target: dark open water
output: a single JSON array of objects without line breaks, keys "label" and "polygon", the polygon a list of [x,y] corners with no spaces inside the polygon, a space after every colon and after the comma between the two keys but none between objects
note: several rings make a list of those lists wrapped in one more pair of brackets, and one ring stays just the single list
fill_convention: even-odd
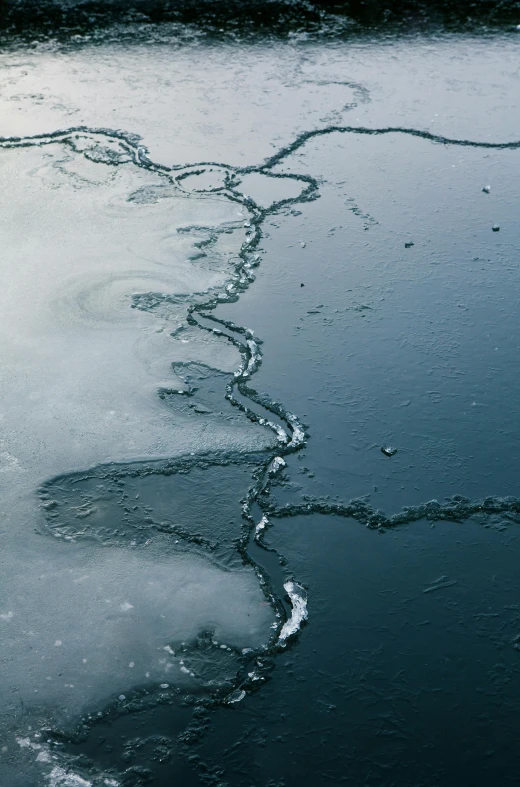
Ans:
[{"label": "dark open water", "polygon": [[0,460],[2,565],[0,585],[1,787],[169,786],[284,787],[323,784],[426,786],[517,784],[520,764],[516,730],[520,704],[519,485],[518,195],[520,10],[515,4],[203,5],[3,5],[0,60],[1,286]]}]

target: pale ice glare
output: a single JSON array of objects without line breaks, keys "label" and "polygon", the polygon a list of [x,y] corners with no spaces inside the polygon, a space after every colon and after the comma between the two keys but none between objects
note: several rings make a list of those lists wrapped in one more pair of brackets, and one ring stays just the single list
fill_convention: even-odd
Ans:
[{"label": "pale ice glare", "polygon": [[[43,146],[0,150],[0,217],[2,241],[0,303],[0,486],[2,503],[0,597],[0,734],[10,757],[29,757],[15,742],[15,736],[48,723],[70,728],[85,714],[96,711],[141,685],[200,688],[205,681],[174,650],[206,630],[229,648],[262,647],[272,634],[273,613],[251,568],[231,569],[196,553],[164,551],[153,545],[148,549],[99,548],[85,543],[67,543],[35,533],[41,514],[35,492],[39,484],[55,475],[105,463],[169,457],[210,449],[241,450],[262,449],[273,443],[272,432],[253,425],[214,418],[198,420],[176,412],[157,397],[157,389],[179,385],[170,363],[186,357],[211,358],[214,367],[226,370],[241,359],[224,340],[198,340],[189,329],[182,340],[170,335],[185,323],[187,305],[203,293],[222,288],[230,279],[244,235],[242,207],[217,196],[189,196],[158,175],[121,158],[115,166],[87,159],[79,148],[94,152],[104,141],[85,134],[72,145],[59,142]],[[198,256],[196,242],[215,236],[205,257]],[[157,309],[145,310],[153,292]]]}]

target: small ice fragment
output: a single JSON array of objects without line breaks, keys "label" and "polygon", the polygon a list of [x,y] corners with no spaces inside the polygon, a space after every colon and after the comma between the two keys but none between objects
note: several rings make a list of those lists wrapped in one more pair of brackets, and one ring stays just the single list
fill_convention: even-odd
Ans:
[{"label": "small ice fragment", "polygon": [[133,605],[132,605],[128,602],[124,602],[120,605],[120,609],[123,611],[128,611],[131,609],[133,609]]},{"label": "small ice fragment", "polygon": [[246,692],[243,690],[236,690],[230,694],[227,698],[227,703],[230,704],[234,704],[239,702],[246,696]]},{"label": "small ice fragment", "polygon": [[285,461],[282,457],[278,456],[276,457],[275,457],[269,469],[270,474],[274,474],[287,465]]},{"label": "small ice fragment", "polygon": [[482,192],[489,194],[491,190],[491,186],[490,185],[486,185],[482,188]]},{"label": "small ice fragment", "polygon": [[301,241],[300,246],[301,244],[301,248],[305,248],[306,247],[306,243],[305,241]]},{"label": "small ice fragment", "polygon": [[292,429],[292,435],[290,443],[291,447],[296,447],[304,443],[305,439],[305,432],[299,423],[297,418],[294,414],[288,413],[287,418]]},{"label": "small ice fragment", "polygon": [[135,663],[134,662],[130,662],[129,664],[129,668],[133,668],[135,665]]},{"label": "small ice fragment", "polygon": [[5,620],[9,620],[13,618],[14,614],[12,611],[7,611],[9,612],[0,614],[0,619]]},{"label": "small ice fragment", "polygon": [[160,683],[160,688],[163,689],[167,689],[169,688],[169,684],[165,683],[161,684]]},{"label": "small ice fragment", "polygon": [[492,227],[492,231],[494,232],[498,232],[500,230],[500,226],[498,224],[494,224]]},{"label": "small ice fragment", "polygon": [[126,698],[126,696],[122,694],[117,698],[121,701],[124,701]]},{"label": "small ice fragment", "polygon": [[77,774],[66,770],[56,765],[52,770],[50,774],[46,777],[51,787],[92,787],[92,782],[85,780]]},{"label": "small ice fragment", "polygon": [[269,522],[268,518],[264,515],[260,521],[256,526],[255,531],[255,539],[258,539],[259,537],[265,529]]},{"label": "small ice fragment", "polygon": [[381,452],[385,455],[389,457],[394,456],[397,452],[397,448],[389,446],[382,446],[381,448]]},{"label": "small ice fragment", "polygon": [[60,640],[56,640],[54,644],[55,647],[58,647],[62,645],[62,641]]},{"label": "small ice fragment", "polygon": [[303,622],[308,619],[307,599],[306,593],[303,587],[294,581],[290,580],[284,584],[284,588],[289,596],[293,610],[290,617],[283,626],[279,636],[279,641],[283,646],[288,639],[299,631]]}]

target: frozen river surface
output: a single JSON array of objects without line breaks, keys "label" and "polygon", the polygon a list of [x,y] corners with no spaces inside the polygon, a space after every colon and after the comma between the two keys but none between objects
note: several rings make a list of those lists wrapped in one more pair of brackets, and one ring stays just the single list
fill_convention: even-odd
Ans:
[{"label": "frozen river surface", "polygon": [[0,331],[0,687],[0,783],[3,787],[204,784],[232,787],[289,787],[314,784],[429,786],[516,784],[520,763],[515,731],[520,705],[519,483],[520,407],[518,314],[520,106],[518,96],[520,34],[512,24],[463,30],[365,28],[321,11],[314,24],[291,21],[268,31],[127,18],[121,24],[3,36],[0,52]]}]

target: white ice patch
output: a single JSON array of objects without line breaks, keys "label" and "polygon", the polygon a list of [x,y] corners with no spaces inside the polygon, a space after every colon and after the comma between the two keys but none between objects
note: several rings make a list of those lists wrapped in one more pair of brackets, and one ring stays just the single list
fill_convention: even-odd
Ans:
[{"label": "white ice patch", "polygon": [[20,737],[16,737],[16,741],[21,748],[34,748],[36,745],[38,749],[40,747],[36,744],[32,744],[34,743],[28,737],[24,738]]},{"label": "white ice patch", "polygon": [[19,460],[8,452],[4,451],[0,453],[0,473],[17,472],[23,472],[23,469],[20,465]]},{"label": "white ice patch", "polygon": [[[76,774],[65,770],[59,766],[55,766],[50,773],[46,777],[49,782],[50,787],[92,787],[92,782],[85,779]],[[108,780],[113,783],[116,780]],[[118,786],[118,781],[114,783]],[[107,779],[104,783],[108,784]]]},{"label": "white ice patch", "polygon": [[270,474],[274,475],[282,469],[282,468],[286,467],[286,462],[282,457],[278,456],[273,460],[269,469]]},{"label": "white ice patch", "polygon": [[258,367],[258,362],[261,356],[258,346],[257,342],[251,339],[247,339],[247,345],[250,351],[250,358],[249,358],[245,374],[249,375],[255,372]]},{"label": "white ice patch", "polygon": [[289,413],[286,417],[291,426],[292,430],[292,436],[290,442],[290,446],[294,448],[298,447],[304,444],[305,440],[305,432],[300,423],[297,417],[293,414]]},{"label": "white ice patch", "polygon": [[43,746],[38,741],[33,741],[28,737],[23,738],[21,737],[16,737],[16,741],[20,747],[23,749],[27,748],[32,750],[37,753],[35,758],[37,762],[46,763],[51,762],[51,756],[47,746]]},{"label": "white ice patch", "polygon": [[285,444],[289,443],[289,438],[285,430],[279,425],[269,421],[267,423],[276,433],[281,444]]},{"label": "white ice patch", "polygon": [[255,531],[255,540],[259,540],[266,528],[270,524],[268,518],[264,515],[256,526]]},{"label": "white ice patch", "polygon": [[279,636],[279,644],[285,645],[288,639],[296,634],[300,629],[303,622],[308,619],[307,599],[307,595],[303,587],[294,581],[290,580],[284,584],[284,588],[289,596],[293,610],[290,617],[283,626]]}]

